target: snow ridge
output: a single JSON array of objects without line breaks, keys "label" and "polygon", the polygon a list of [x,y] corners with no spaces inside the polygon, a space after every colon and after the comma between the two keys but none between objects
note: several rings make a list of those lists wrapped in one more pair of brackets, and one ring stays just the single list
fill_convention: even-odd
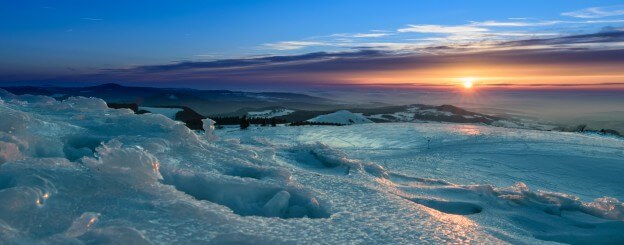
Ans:
[{"label": "snow ridge", "polygon": [[312,122],[327,123],[347,125],[353,124],[372,123],[374,122],[360,114],[355,114],[347,110],[342,110],[332,113],[318,116],[306,121]]}]

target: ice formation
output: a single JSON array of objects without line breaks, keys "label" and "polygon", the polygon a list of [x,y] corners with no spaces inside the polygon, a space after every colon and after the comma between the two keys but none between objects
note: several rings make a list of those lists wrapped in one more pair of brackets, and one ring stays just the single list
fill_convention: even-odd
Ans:
[{"label": "ice formation", "polygon": [[202,127],[204,131],[204,138],[208,141],[213,141],[217,139],[218,137],[214,134],[215,128],[215,124],[216,122],[214,120],[207,118],[206,119],[202,119]]},{"label": "ice formation", "polygon": [[[118,243],[131,244],[212,243],[243,243],[251,241],[261,244],[299,243],[541,243],[551,241],[573,243],[603,242],[624,243],[623,181],[624,144],[621,139],[579,134],[496,128],[484,126],[441,124],[364,124],[345,127],[282,127],[245,130],[214,130],[213,120],[203,120],[205,132],[193,132],[179,122],[158,114],[136,115],[128,109],[108,109],[105,102],[96,98],[71,97],[61,102],[46,96],[16,96],[0,89],[0,243]],[[425,139],[431,139],[429,148]]]}]

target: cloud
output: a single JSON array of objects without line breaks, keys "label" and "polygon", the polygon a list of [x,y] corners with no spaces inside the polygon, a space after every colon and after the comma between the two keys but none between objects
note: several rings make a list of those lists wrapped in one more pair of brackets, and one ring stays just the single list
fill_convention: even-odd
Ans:
[{"label": "cloud", "polygon": [[472,27],[473,26],[494,27],[524,27],[539,26],[543,26],[552,25],[560,23],[559,21],[542,21],[534,22],[512,21],[496,21],[488,20],[490,21],[475,22],[471,22]]},{"label": "cloud", "polygon": [[379,56],[386,52],[374,50],[360,50],[362,51],[342,52],[331,53],[329,52],[319,52],[296,55],[267,56],[263,57],[218,60],[212,61],[188,61],[171,64],[144,66],[128,69],[114,69],[109,71],[118,72],[132,71],[150,72],[164,72],[186,70],[201,69],[217,71],[218,70],[239,69],[258,68],[277,65],[290,64],[297,64],[311,62],[315,62],[332,59],[349,58],[359,58]]},{"label": "cloud", "polygon": [[467,33],[472,33],[485,32],[489,30],[485,28],[466,25],[451,26],[433,25],[408,25],[408,27],[399,29],[396,31],[401,32],[430,33],[454,34]]},{"label": "cloud", "polygon": [[[501,43],[502,46],[518,46],[541,45],[551,45],[574,44],[578,44],[582,43],[591,44],[599,44],[603,45],[606,43],[614,43],[618,44],[624,43],[624,31],[620,31],[614,28],[607,28],[606,31],[597,33],[580,35],[575,35],[544,39],[538,39],[522,40],[512,41]],[[624,45],[619,45],[621,49],[624,48]]]},{"label": "cloud", "polygon": [[[278,51],[285,51],[300,50],[313,47],[317,50],[322,48],[333,51],[363,48],[402,52],[409,52],[422,50],[423,46],[432,44],[454,46],[473,43],[473,48],[481,48],[492,42],[511,41],[530,38],[532,39],[562,35],[580,27],[596,29],[600,24],[615,24],[624,23],[623,19],[594,19],[572,20],[543,20],[528,18],[511,18],[503,21],[496,20],[472,21],[463,25],[408,25],[395,31],[379,30],[373,30],[363,33],[340,33],[324,36],[316,36],[297,41],[288,41],[263,44],[262,47]],[[373,42],[372,39],[383,37],[382,42]],[[548,29],[544,28],[538,29],[538,27],[550,26]],[[413,33],[418,33],[416,37]]]},{"label": "cloud", "polygon": [[624,5],[617,5],[619,6],[597,7],[587,8],[585,9],[569,12],[562,13],[563,16],[568,16],[578,18],[600,18],[614,16],[624,15]]},{"label": "cloud", "polygon": [[[394,30],[371,30],[363,32],[342,33],[261,44],[262,49],[271,49],[272,55],[231,59],[226,56],[200,53],[190,57],[191,61],[178,61],[167,64],[140,66],[124,69],[109,69],[86,75],[66,73],[71,79],[56,79],[64,80],[108,82],[126,81],[151,83],[177,81],[188,84],[268,83],[281,82],[287,85],[292,82],[309,83],[339,83],[340,77],[347,73],[354,74],[384,73],[388,72],[423,71],[433,68],[481,64],[494,67],[500,64],[527,66],[540,65],[544,67],[560,66],[579,67],[587,66],[599,71],[603,67],[624,66],[624,29],[616,23],[624,23],[624,19],[605,18],[601,19],[597,16],[614,16],[624,12],[615,8],[591,8],[562,14],[580,19],[556,20],[543,20],[531,18],[511,18],[500,20],[473,21],[458,25],[410,24]],[[607,24],[612,24],[616,27],[605,27],[601,32],[582,35],[563,35],[580,29],[597,30]],[[334,52],[305,53],[311,50],[330,50]],[[98,18],[80,18],[86,21],[103,21]]]},{"label": "cloud", "polygon": [[[200,71],[205,72],[224,73],[243,71],[279,71],[288,67],[292,68],[297,67],[304,70],[313,68],[317,71],[328,71],[347,68],[356,70],[377,69],[385,70],[406,65],[425,65],[430,63],[451,62],[467,60],[471,57],[486,60],[508,59],[509,62],[522,61],[529,63],[558,63],[592,61],[605,61],[624,62],[624,31],[609,29],[611,31],[591,34],[566,36],[552,38],[532,39],[500,42],[490,44],[483,49],[475,49],[473,45],[458,45],[454,46],[440,45],[426,45],[410,43],[366,43],[352,51],[344,52],[319,52],[296,55],[280,55],[234,59],[225,59],[210,61],[188,61],[171,64],[143,66],[127,69],[113,69],[106,72],[119,73],[155,73],[179,71]],[[595,44],[594,49],[586,49],[570,50],[565,44]],[[412,53],[399,53],[388,51],[387,47],[399,49],[411,49]],[[600,50],[609,42],[620,46],[616,49]],[[439,50],[447,52],[433,54],[421,51]],[[536,50],[535,46],[541,47]]]},{"label": "cloud", "polygon": [[470,26],[489,27],[529,27],[546,26],[568,24],[601,24],[616,23],[620,23],[624,22],[624,20],[614,19],[610,20],[589,20],[575,21],[553,20],[547,20],[528,22],[515,21],[511,22],[491,21],[493,20],[478,22],[471,22]]},{"label": "cloud", "polygon": [[88,18],[84,17],[86,18],[81,18],[81,20],[94,21],[103,21],[103,19],[97,18]]},{"label": "cloud", "polygon": [[554,36],[559,35],[559,33],[549,32],[541,32],[543,33],[537,32],[497,32],[495,33],[488,33],[493,36],[498,36],[517,37],[537,37],[550,36]]},{"label": "cloud", "polygon": [[216,59],[221,57],[221,58],[224,56],[217,54],[197,54],[193,55],[193,57],[197,57],[201,59]]},{"label": "cloud", "polygon": [[342,37],[359,38],[375,38],[389,36],[394,34],[390,33],[376,32],[378,33],[358,33],[352,34],[346,33],[334,34],[330,36],[338,37]]},{"label": "cloud", "polygon": [[327,44],[323,42],[313,41],[282,41],[284,42],[280,42],[264,44],[264,46],[270,48],[270,49],[281,50],[296,50],[305,48],[313,46],[327,46]]},{"label": "cloud", "polygon": [[[560,72],[573,76],[585,75],[589,69],[598,74],[621,74],[620,68],[624,63],[624,32],[616,31],[591,34],[493,43],[477,48],[472,45],[458,45],[454,46],[442,45],[434,46],[416,45],[412,43],[369,43],[349,52],[320,52],[297,55],[281,55],[207,61],[188,61],[170,64],[143,66],[126,69],[117,69],[105,70],[98,74],[78,75],[72,78],[64,78],[63,81],[132,82],[144,83],[173,82],[186,86],[223,86],[269,84],[289,87],[301,85],[338,84],[345,82],[345,76],[354,76],[369,79],[367,74],[384,73],[400,74],[407,71],[424,73],[447,67],[461,67],[473,65],[491,67],[533,67],[530,69],[544,69],[539,74]],[[587,45],[582,48],[574,48],[578,44]],[[410,52],[395,52],[400,49],[408,50]],[[604,48],[613,43],[615,48]],[[360,80],[348,80],[352,83]]]}]

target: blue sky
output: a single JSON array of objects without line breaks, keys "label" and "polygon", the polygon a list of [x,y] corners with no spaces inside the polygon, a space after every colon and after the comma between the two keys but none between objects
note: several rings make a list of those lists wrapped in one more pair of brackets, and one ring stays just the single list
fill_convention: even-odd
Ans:
[{"label": "blue sky", "polygon": [[344,52],[366,49],[380,50],[397,53],[416,53],[427,47],[444,45],[455,47],[470,45],[471,49],[491,48],[491,44],[514,40],[539,39],[594,33],[606,30],[619,31],[624,25],[624,4],[620,1],[364,1],[225,1],[4,1],[0,14],[0,73],[6,78],[1,80],[36,78],[49,76],[97,73],[107,69],[119,69],[145,66],[277,55],[296,55],[314,52]]}]

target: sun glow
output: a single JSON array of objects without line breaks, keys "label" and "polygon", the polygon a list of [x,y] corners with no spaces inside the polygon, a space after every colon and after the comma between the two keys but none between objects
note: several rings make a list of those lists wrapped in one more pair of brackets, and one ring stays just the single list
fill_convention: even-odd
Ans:
[{"label": "sun glow", "polygon": [[472,78],[462,78],[463,83],[463,87],[466,89],[471,89],[473,87],[473,83],[474,79]]}]

